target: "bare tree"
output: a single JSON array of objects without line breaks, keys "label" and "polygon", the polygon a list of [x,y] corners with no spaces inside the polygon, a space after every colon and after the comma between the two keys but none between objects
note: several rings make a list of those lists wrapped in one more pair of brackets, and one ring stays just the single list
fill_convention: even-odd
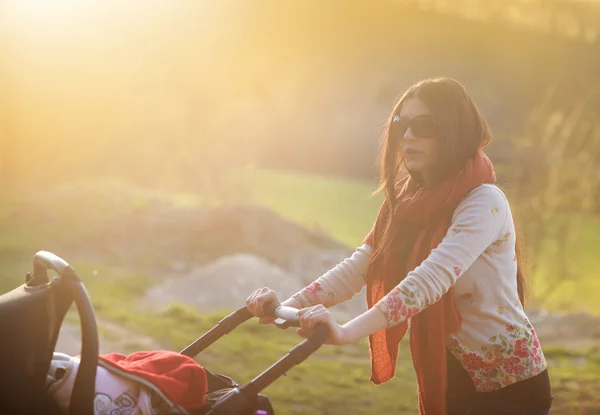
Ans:
[{"label": "bare tree", "polygon": [[577,232],[582,229],[581,221],[588,215],[598,211],[599,205],[597,198],[600,186],[600,124],[595,110],[600,102],[600,85],[568,103],[556,88],[551,89],[531,114],[529,126],[523,134],[512,137],[516,162],[506,174],[510,179],[517,202],[517,210],[528,240],[528,252],[533,259],[528,270],[533,276],[543,272],[543,278],[532,281],[536,295],[535,302],[541,303],[560,289],[563,282],[579,278],[568,259],[573,249],[573,242],[578,236]]}]

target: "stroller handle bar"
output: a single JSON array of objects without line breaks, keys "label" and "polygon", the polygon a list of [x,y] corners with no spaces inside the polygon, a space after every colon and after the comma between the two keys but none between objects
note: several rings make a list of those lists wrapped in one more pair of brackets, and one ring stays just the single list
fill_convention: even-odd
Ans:
[{"label": "stroller handle bar", "polygon": [[291,326],[294,327],[300,327],[299,319],[298,314],[298,309],[292,307],[279,305],[271,303],[264,304],[264,311],[266,315],[272,316],[276,318],[274,324],[278,327],[284,329]]},{"label": "stroller handle bar", "polygon": [[[299,310],[295,308],[287,306],[266,304],[265,307],[266,314],[276,317],[275,323],[279,328],[296,327],[300,327],[298,312]],[[309,338],[312,344],[317,345],[317,348],[320,347],[329,335],[329,327],[325,324],[320,323],[316,325],[311,336]]]},{"label": "stroller handle bar", "polygon": [[[218,324],[179,353],[192,357],[194,357],[211,345],[223,336],[229,333],[245,322],[255,317],[246,307],[242,307],[219,321]],[[299,323],[297,314],[298,310],[294,308],[285,306],[265,304],[265,314],[276,317],[275,323],[279,328],[284,329],[291,326],[299,327]],[[319,348],[325,341],[329,335],[329,327],[325,324],[321,323],[316,325],[310,337],[307,339],[311,345],[316,346],[315,350]]]},{"label": "stroller handle bar", "polygon": [[37,252],[34,257],[33,262],[34,268],[43,269],[51,269],[55,271],[60,275],[63,276],[64,271],[69,268],[69,264],[65,260],[50,252],[41,250]]},{"label": "stroller handle bar", "polygon": [[[206,415],[231,414],[239,414],[238,408],[249,406],[259,393],[280,377],[286,374],[288,370],[299,364],[319,349],[327,339],[330,333],[329,325],[322,323],[318,323],[309,337],[294,347],[285,355],[245,385],[238,385],[217,401]],[[246,307],[242,307],[221,320],[215,327],[184,349],[180,353],[193,358],[217,340],[254,316]],[[265,308],[265,314],[273,316],[280,320],[278,327],[283,328],[298,324],[297,309],[276,305],[270,305]]]}]

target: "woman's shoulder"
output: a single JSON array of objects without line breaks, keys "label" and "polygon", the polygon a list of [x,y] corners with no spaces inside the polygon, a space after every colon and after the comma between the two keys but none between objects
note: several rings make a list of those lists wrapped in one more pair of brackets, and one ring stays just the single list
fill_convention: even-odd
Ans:
[{"label": "woman's shoulder", "polygon": [[509,205],[507,197],[503,191],[497,186],[493,184],[481,184],[475,188],[467,195],[463,201],[471,200],[475,200],[486,201],[494,203],[498,205]]},{"label": "woman's shoulder", "polygon": [[508,200],[504,192],[497,186],[493,184],[481,184],[471,191],[461,202],[458,206],[455,212],[456,213],[463,211],[466,209],[473,211],[473,209],[479,210],[482,209],[488,210],[494,215],[498,214],[502,217],[507,217],[510,211],[510,208]]}]

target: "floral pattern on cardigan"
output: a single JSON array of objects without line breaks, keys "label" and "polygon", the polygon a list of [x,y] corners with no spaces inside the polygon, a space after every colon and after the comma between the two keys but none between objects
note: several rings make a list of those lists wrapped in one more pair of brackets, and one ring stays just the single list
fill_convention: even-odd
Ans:
[{"label": "floral pattern on cardigan", "polygon": [[482,345],[479,350],[470,348],[456,336],[450,336],[449,349],[460,362],[472,379],[478,392],[486,392],[495,390],[534,376],[546,369],[547,365],[536,333],[530,322],[526,319],[522,325],[512,324],[506,325],[505,332],[490,337],[488,345]]}]

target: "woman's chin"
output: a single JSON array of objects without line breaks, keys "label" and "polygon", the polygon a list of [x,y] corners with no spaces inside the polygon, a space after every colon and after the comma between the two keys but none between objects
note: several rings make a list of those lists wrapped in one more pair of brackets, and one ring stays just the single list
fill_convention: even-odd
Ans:
[{"label": "woman's chin", "polygon": [[406,161],[405,159],[405,166],[408,171],[412,173],[420,173],[423,169],[422,163],[416,162]]}]

